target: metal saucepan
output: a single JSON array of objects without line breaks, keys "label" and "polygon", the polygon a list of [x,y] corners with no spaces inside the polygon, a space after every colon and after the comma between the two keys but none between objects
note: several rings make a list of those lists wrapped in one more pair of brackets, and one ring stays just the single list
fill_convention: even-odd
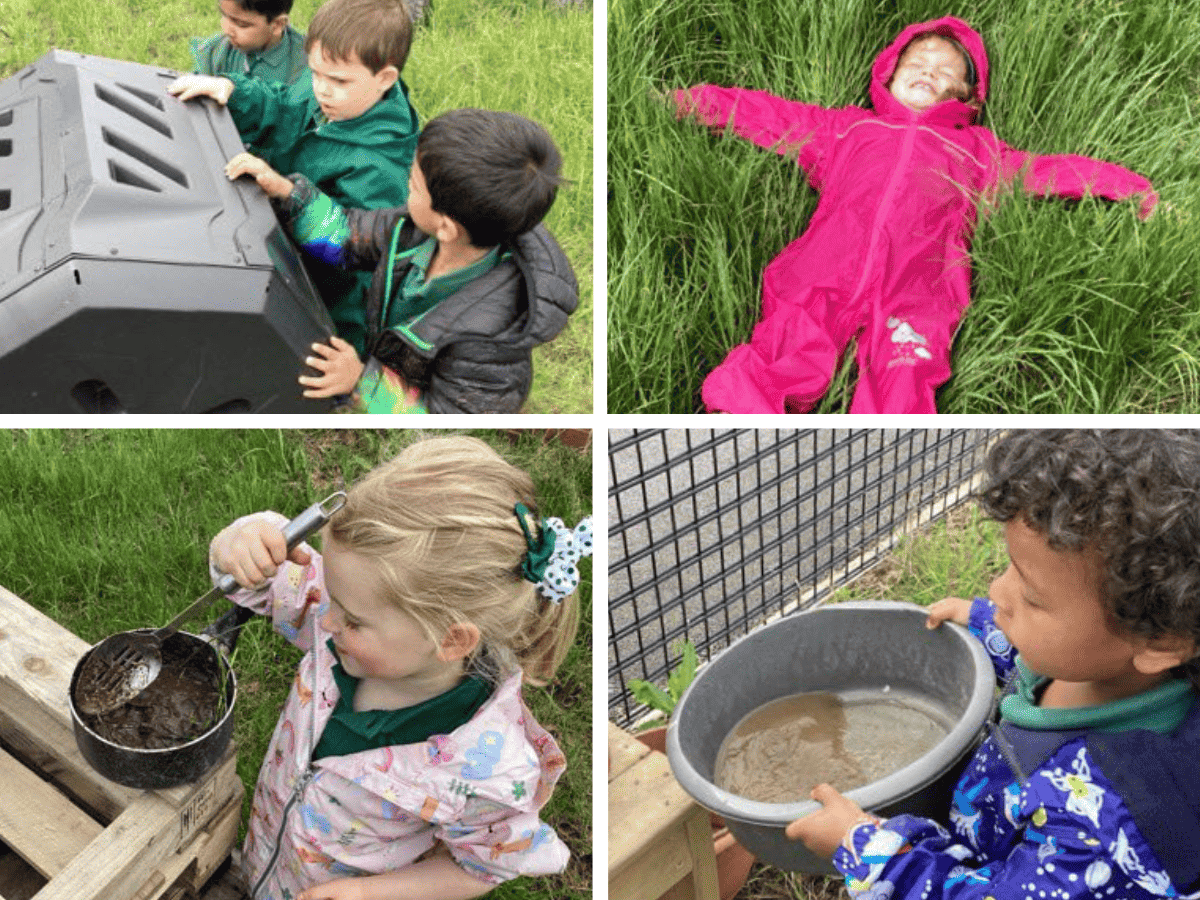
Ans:
[{"label": "metal saucepan", "polygon": [[[83,716],[74,700],[82,667],[92,649],[77,663],[70,682],[69,697],[75,739],[82,755],[97,772],[116,783],[139,789],[168,788],[196,780],[224,756],[232,735],[237,689],[236,678],[225,654],[198,635],[177,631],[162,642],[166,670],[156,681],[162,687],[169,687],[165,680],[172,677],[190,678],[201,686],[207,681],[215,688],[216,703],[210,716],[207,730],[183,743],[160,747],[133,747],[125,744],[138,742],[128,737],[143,728],[153,728],[155,718],[162,725],[163,714],[148,705],[156,700],[152,689],[117,711],[97,717]],[[182,704],[169,714],[175,720],[186,715],[186,704]],[[146,706],[139,709],[137,704],[144,699]]]},{"label": "metal saucepan", "polygon": [[[87,762],[103,776],[119,784],[138,789],[164,789],[194,781],[223,758],[232,736],[237,689],[236,678],[226,654],[232,651],[242,624],[253,615],[239,606],[216,622],[212,640],[179,630],[161,639],[162,669],[147,689],[119,709],[92,715],[81,711],[77,702],[81,676],[86,674],[88,659],[105,641],[97,643],[77,661],[69,685],[68,697],[76,743]],[[329,508],[331,498],[314,506],[328,508],[330,515],[341,503]],[[155,629],[140,629],[130,635],[150,635]]]}]

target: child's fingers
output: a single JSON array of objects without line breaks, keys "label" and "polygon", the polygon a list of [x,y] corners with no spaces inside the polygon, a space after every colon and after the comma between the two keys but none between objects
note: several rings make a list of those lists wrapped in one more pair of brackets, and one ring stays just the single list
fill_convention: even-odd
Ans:
[{"label": "child's fingers", "polygon": [[304,398],[319,399],[326,398],[335,396],[342,392],[326,384],[326,377],[300,376],[298,380],[301,385],[307,387],[303,392]]},{"label": "child's fingers", "polygon": [[225,168],[225,174],[231,181],[245,174],[257,175],[262,169],[264,165],[260,159],[245,151],[236,155],[227,162]]},{"label": "child's fingers", "polygon": [[927,610],[928,615],[926,625],[930,629],[935,629],[947,620],[966,625],[969,617],[969,604],[961,598],[949,597],[934,603]]},{"label": "child's fingers", "polygon": [[[335,359],[339,352],[336,342],[346,343],[335,335],[330,337],[329,343],[324,343],[316,342],[311,345],[311,350],[320,356],[322,364],[329,360]],[[311,365],[314,357],[309,357],[305,360]],[[327,371],[321,366],[314,366],[322,371]]]},{"label": "child's fingers", "polygon": [[821,803],[823,806],[840,799],[842,795],[828,783],[821,783],[812,789],[810,793],[811,799]]}]

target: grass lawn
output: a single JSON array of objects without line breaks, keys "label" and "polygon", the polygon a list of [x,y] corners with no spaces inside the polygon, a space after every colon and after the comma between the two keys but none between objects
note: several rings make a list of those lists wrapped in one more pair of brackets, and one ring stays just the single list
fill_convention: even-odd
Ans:
[{"label": "grass lawn", "polygon": [[[460,0],[435,0],[431,20],[418,28],[403,75],[423,121],[449,109],[471,106],[518,112],[545,125],[561,150],[570,187],[561,191],[545,223],[562,245],[580,281],[581,305],[557,340],[534,351],[535,379],[525,413],[584,413],[592,411],[593,241],[592,214],[592,11],[591,2],[560,4],[552,0],[508,0],[483,4]],[[51,47],[191,71],[188,38],[218,32],[219,18],[213,0],[102,0],[0,0],[0,79],[43,56]],[[303,32],[320,0],[295,0],[292,21]]]},{"label": "grass lawn", "polygon": [[[1076,413],[1195,412],[1200,406],[1200,316],[1196,310],[1200,246],[1193,236],[1200,182],[1200,6],[1180,0],[981,0],[971,3],[780,0],[611,0],[609,18],[608,409],[620,413],[686,413],[698,410],[701,378],[736,344],[747,341],[760,312],[761,270],[805,228],[818,199],[797,166],[735,137],[713,137],[697,124],[674,121],[673,110],[654,99],[667,89],[705,82],[758,89],[823,106],[866,105],[871,61],[906,24],[950,14],[964,18],[985,37],[991,65],[991,86],[981,122],[1011,146],[1041,153],[1077,153],[1114,161],[1148,176],[1167,205],[1146,223],[1137,221],[1131,204],[1005,196],[977,228],[973,243],[973,299],[954,344],[951,381],[938,393],[938,411],[952,413]],[[845,412],[855,383],[851,350],[816,412]]]},{"label": "grass lawn", "polygon": [[[207,551],[210,538],[236,517],[266,508],[292,516],[391,456],[420,434],[414,431],[140,430],[14,430],[0,433],[0,507],[0,543],[11,551],[0,555],[0,583],[90,643],[127,629],[161,625],[208,588]],[[538,720],[557,736],[570,765],[542,816],[570,845],[572,860],[566,874],[544,879],[517,879],[488,896],[542,900],[591,897],[591,562],[582,564],[581,627],[570,655],[550,687],[526,689],[526,699]],[[253,620],[244,629],[233,659],[240,686],[235,735],[239,773],[247,788],[247,806],[265,752],[301,654],[263,623]],[[539,433],[474,432],[533,475],[542,510],[573,525],[591,510],[591,456],[542,440]]]}]

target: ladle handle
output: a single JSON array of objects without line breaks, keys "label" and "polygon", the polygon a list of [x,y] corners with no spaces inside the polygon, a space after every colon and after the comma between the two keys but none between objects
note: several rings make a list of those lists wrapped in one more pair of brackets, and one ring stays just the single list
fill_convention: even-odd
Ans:
[{"label": "ladle handle", "polygon": [[[287,523],[282,530],[288,554],[305,539],[327,523],[330,517],[345,505],[346,495],[344,491],[338,491],[321,501],[313,504]],[[226,573],[216,582],[220,593],[227,595],[237,590],[238,585],[233,575]]]}]

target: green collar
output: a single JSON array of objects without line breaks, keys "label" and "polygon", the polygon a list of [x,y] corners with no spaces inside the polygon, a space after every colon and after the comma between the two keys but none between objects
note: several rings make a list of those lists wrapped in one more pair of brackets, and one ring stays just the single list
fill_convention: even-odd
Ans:
[{"label": "green collar", "polygon": [[[330,756],[340,756],[384,747],[419,743],[436,734],[448,734],[469,721],[491,696],[494,687],[487,681],[477,676],[467,676],[454,688],[414,706],[393,710],[354,711],[353,702],[360,680],[346,673],[339,660],[332,666],[332,673],[340,693],[335,709],[325,727],[312,757],[318,759]],[[336,650],[331,639],[326,643],[337,660]]]},{"label": "green collar", "polygon": [[[437,240],[431,236],[410,249],[397,253],[397,244],[403,220],[394,229],[388,261],[382,322],[383,327],[394,327],[413,324],[442,300],[458,292],[467,284],[490,271],[497,265],[501,257],[499,246],[492,247],[487,254],[471,264],[428,280],[426,274],[437,249]],[[396,260],[407,260],[409,267],[393,300],[392,276]]]},{"label": "green collar", "polygon": [[1085,729],[1102,732],[1118,732],[1140,729],[1165,734],[1174,731],[1186,716],[1196,698],[1188,680],[1170,680],[1146,692],[1099,706],[1068,708],[1044,708],[1037,705],[1040,691],[1050,680],[1032,672],[1019,656],[1016,661],[1015,691],[1000,700],[1001,718],[1023,729],[1048,731]]}]

